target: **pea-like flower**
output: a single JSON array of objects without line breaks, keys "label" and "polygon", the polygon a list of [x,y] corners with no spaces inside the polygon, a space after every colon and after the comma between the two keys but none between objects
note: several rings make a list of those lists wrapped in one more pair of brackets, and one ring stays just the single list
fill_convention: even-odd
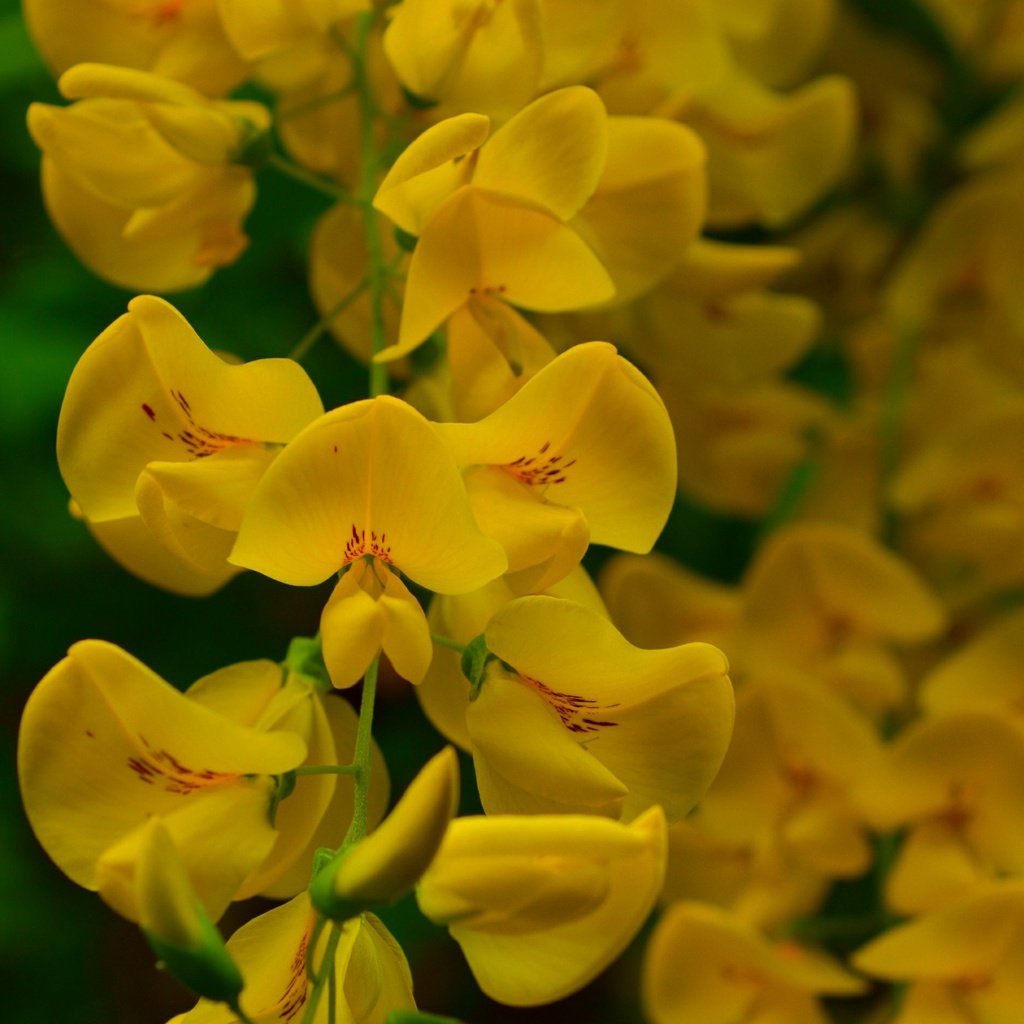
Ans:
[{"label": "pea-like flower", "polygon": [[205,282],[218,267],[234,262],[248,244],[240,225],[256,199],[251,169],[244,164],[247,147],[270,126],[270,111],[254,101],[210,101],[187,85],[147,72],[96,64],[80,64],[63,74],[58,84],[64,97],[80,101],[67,109],[36,103],[29,108],[29,130],[43,152],[42,175],[44,200],[52,220],[80,260],[101,277],[125,288],[166,292],[193,287]]},{"label": "pea-like flower", "polygon": [[485,631],[487,648],[500,660],[490,662],[478,693],[465,714],[482,802],[487,813],[540,813],[563,812],[598,814],[628,820],[655,803],[662,806],[670,820],[682,818],[705,792],[723,760],[733,725],[733,697],[724,656],[713,646],[697,643],[659,650],[642,650],[629,644],[603,616],[569,600],[534,595],[511,602],[495,615]]},{"label": "pea-like flower", "polygon": [[79,360],[69,382],[58,425],[57,452],[61,472],[76,505],[108,551],[127,568],[148,581],[183,593],[206,593],[223,584],[236,570],[226,560],[254,486],[283,445],[323,411],[319,396],[305,372],[290,359],[266,359],[233,366],[207,348],[180,313],[163,300],[144,295],[131,301],[128,311],[97,338]]},{"label": "pea-like flower", "polygon": [[622,952],[652,910],[664,872],[665,818],[655,806],[629,825],[589,817],[563,816],[462,818],[452,822],[438,855],[417,888],[419,908],[435,923],[446,925],[461,948],[482,991],[508,1006],[532,1006],[557,1000],[583,987]]}]

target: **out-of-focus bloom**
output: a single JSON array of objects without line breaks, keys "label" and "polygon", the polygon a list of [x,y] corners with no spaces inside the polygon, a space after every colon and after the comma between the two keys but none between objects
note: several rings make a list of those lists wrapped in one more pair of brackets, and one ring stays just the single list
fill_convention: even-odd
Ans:
[{"label": "out-of-focus bloom", "polygon": [[321,870],[310,889],[314,903],[322,912],[336,920],[347,920],[365,910],[390,903],[412,889],[436,855],[451,820],[457,810],[459,779],[458,761],[454,748],[447,747],[427,763],[409,786],[396,806],[378,828],[352,848],[342,851],[334,862]]},{"label": "out-of-focus bloom", "polygon": [[438,424],[437,429],[463,471],[474,512],[483,531],[500,542],[508,555],[510,582],[521,592],[538,592],[565,576],[584,554],[589,541],[640,552],[649,550],[665,524],[675,493],[674,448],[671,423],[658,394],[648,381],[608,343],[594,342],[572,348],[541,370],[501,407],[476,424]]},{"label": "out-of-focus bloom", "polygon": [[1024,977],[1020,968],[1024,960],[1024,886],[1018,881],[987,887],[944,908],[890,930],[860,949],[853,957],[854,966],[872,976],[909,985],[892,1024],[950,1024],[1008,1024],[1018,1016],[1024,993]]},{"label": "out-of-focus bloom", "polygon": [[793,668],[822,681],[874,716],[906,700],[905,673],[888,645],[914,645],[937,636],[946,619],[941,605],[908,564],[856,530],[839,525],[806,522],[789,526],[775,533],[761,549],[743,581],[743,609],[729,651],[744,672],[755,673],[760,664]]},{"label": "out-of-focus bloom", "polygon": [[59,75],[77,63],[90,61],[147,71],[186,83],[211,97],[226,93],[246,77],[247,67],[229,43],[218,15],[217,0],[154,0],[148,3],[131,0],[24,0],[23,10],[32,38],[53,74]]},{"label": "out-of-focus bloom", "polygon": [[907,549],[950,602],[960,604],[1024,582],[1024,405],[998,410],[934,442],[906,464],[892,485],[892,501],[901,518]]},{"label": "out-of-focus bloom", "polygon": [[391,9],[392,18],[384,37],[385,52],[405,88],[421,99],[441,103],[443,112],[455,113],[473,108],[504,119],[522,108],[538,90],[543,58],[542,22],[539,0],[510,0],[509,4],[486,0],[405,0]]},{"label": "out-of-focus bloom", "polygon": [[963,712],[917,722],[902,732],[877,769],[866,774],[857,787],[857,801],[873,828],[885,831],[908,830],[886,882],[886,902],[899,913],[914,914],[934,909],[998,876],[1024,874],[1024,832],[1019,809],[1024,805],[1024,735],[1016,726],[995,714]]},{"label": "out-of-focus bloom", "polygon": [[738,694],[734,735],[722,767],[694,815],[670,838],[671,861],[666,897],[713,898],[700,892],[699,884],[709,870],[690,849],[711,851],[716,847],[732,852],[733,866],[743,865],[732,886],[725,875],[716,883],[723,901],[759,925],[775,925],[780,912],[794,909],[783,905],[779,874],[791,876],[781,887],[789,897],[802,901],[805,894],[820,894],[824,888],[817,880],[856,877],[870,865],[871,851],[863,821],[851,797],[851,788],[864,772],[871,771],[880,751],[870,723],[834,695],[819,688],[813,680],[778,672],[766,664]]},{"label": "out-of-focus bloom", "polygon": [[[249,1020],[263,1022],[294,1021],[304,1012],[312,986],[307,973],[307,963],[321,971],[330,929],[322,929],[314,946],[313,939],[317,916],[305,892],[290,901],[252,920],[237,931],[227,942],[227,949],[240,968],[246,981],[239,1003]],[[383,924],[374,915],[366,914],[344,923],[334,957],[333,969],[335,974],[339,1018],[351,1024],[385,1024],[392,1011],[415,1008],[410,971],[402,950]],[[238,1024],[238,1016],[225,1005],[201,1000],[194,1009],[174,1018],[169,1024]],[[326,997],[320,1004],[326,1019]]]},{"label": "out-of-focus bloom", "polygon": [[459,818],[451,825],[440,852],[418,887],[417,896],[421,911],[437,924],[445,924],[462,949],[481,989],[492,998],[512,1006],[532,1006],[557,1000],[583,987],[618,956],[636,934],[653,907],[664,874],[665,818],[656,806],[629,825],[579,815]]},{"label": "out-of-focus bloom", "polygon": [[98,641],[82,641],[40,682],[28,701],[21,724],[18,755],[19,780],[28,817],[44,849],[73,881],[98,893],[116,911],[133,920],[139,919],[139,893],[135,877],[147,820],[159,815],[179,852],[190,881],[211,918],[216,919],[270,855],[278,837],[267,816],[274,776],[298,767],[308,750],[300,733],[273,729],[275,715],[263,728],[242,725],[179,692],[117,646]]},{"label": "out-of-focus bloom", "polygon": [[939,21],[942,27],[962,53],[983,71],[986,77],[996,80],[1017,80],[1024,72],[1024,4],[1019,0],[977,0],[971,3],[957,0],[923,0],[925,6]]},{"label": "out-of-focus bloom", "polygon": [[717,908],[697,903],[682,902],[669,909],[652,936],[644,968],[643,999],[647,1017],[655,1024],[718,1024],[742,1020],[784,1021],[788,1024],[822,1024],[825,1020],[819,996],[853,996],[864,990],[864,982],[841,969],[829,956],[789,943],[771,943],[746,924]]},{"label": "out-of-focus bloom", "polygon": [[70,378],[58,425],[57,453],[62,475],[77,506],[108,551],[127,568],[148,581],[183,593],[200,594],[215,590],[237,571],[226,560],[254,487],[281,447],[323,411],[316,389],[302,368],[288,359],[265,359],[233,366],[206,347],[178,311],[161,299],[143,295],[85,351]]},{"label": "out-of-focus bloom", "polygon": [[509,603],[492,618],[484,634],[488,650],[500,660],[489,663],[479,691],[465,715],[482,803],[487,813],[589,813],[629,819],[654,804],[662,805],[671,821],[683,817],[702,796],[722,763],[732,730],[733,699],[724,656],[708,644],[688,644],[669,649],[644,650],[631,646],[602,615],[568,600],[533,595]]},{"label": "out-of-focus bloom", "polygon": [[[466,728],[466,715],[471,699],[471,684],[462,670],[460,652],[435,644],[434,656],[427,674],[416,693],[424,712],[433,725],[451,742],[469,752],[472,744]],[[506,605],[518,597],[503,577],[474,592],[463,595],[436,595],[429,606],[428,617],[432,632],[466,645],[483,633],[492,617]],[[607,614],[596,588],[582,566],[577,566],[567,576],[544,591],[549,596],[564,598],[583,605],[601,615]]]},{"label": "out-of-focus bloom", "polygon": [[234,262],[248,244],[240,225],[256,199],[251,169],[244,165],[247,147],[270,126],[270,113],[262,104],[246,101],[211,101],[184,84],[146,72],[95,64],[82,64],[65,73],[58,84],[64,97],[80,101],[67,109],[34,103],[29,109],[29,130],[44,154],[42,168],[43,194],[50,216],[72,250],[94,273],[126,288],[166,292],[190,288],[205,282],[218,267]]},{"label": "out-of-focus bloom", "polygon": [[702,641],[724,646],[741,610],[738,589],[706,580],[662,554],[654,552],[644,556],[623,554],[611,558],[603,567],[599,580],[601,593],[607,603],[611,618],[630,642],[645,648],[665,647],[692,641]]},{"label": "out-of-focus bloom", "polygon": [[918,693],[919,702],[931,715],[945,715],[962,711],[983,710],[990,711],[1024,726],[1024,673],[1022,669],[1022,653],[1024,649],[1024,610],[1019,609],[994,621],[931,671],[921,683]]},{"label": "out-of-focus bloom", "polygon": [[325,608],[321,622],[325,660],[336,687],[354,685],[382,647],[400,675],[419,683],[432,657],[429,631],[422,609],[396,570],[428,589],[446,594],[473,591],[503,573],[507,564],[502,548],[479,531],[454,459],[429,423],[406,403],[386,396],[337,408],[314,422],[293,440],[254,493],[230,560],[291,585],[317,585],[341,569],[347,569]]},{"label": "out-of-focus bloom", "polygon": [[286,0],[264,0],[257,4],[240,0],[215,0],[226,31],[236,49],[249,61],[259,61],[278,52],[301,44],[311,36],[326,36],[336,26],[356,14],[371,9],[368,0],[302,0],[298,3],[291,3]]}]

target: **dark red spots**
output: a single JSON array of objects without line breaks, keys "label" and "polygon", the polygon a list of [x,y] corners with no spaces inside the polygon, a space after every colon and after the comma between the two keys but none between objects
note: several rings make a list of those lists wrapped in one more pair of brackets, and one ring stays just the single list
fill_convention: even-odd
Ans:
[{"label": "dark red spots", "polygon": [[141,403],[141,409],[151,421],[155,421],[156,415],[152,407],[145,403]]},{"label": "dark red spots", "polygon": [[333,448],[333,453],[336,454],[338,453],[338,449],[337,445],[334,445]]},{"label": "dark red spots", "polygon": [[564,455],[559,453],[547,455],[551,445],[551,441],[545,441],[534,457],[521,456],[504,466],[517,478],[528,485],[543,486],[564,483],[567,478],[565,471],[576,463],[576,458],[563,463]]},{"label": "dark red spots", "polygon": [[85,735],[91,739],[95,739],[95,735],[91,730],[87,729],[85,731]]},{"label": "dark red spots", "polygon": [[520,676],[521,680],[540,694],[558,715],[563,725],[571,732],[577,734],[595,733],[602,728],[618,726],[618,722],[588,716],[602,710],[610,710],[620,705],[600,705],[593,699],[586,697],[554,690],[543,683],[530,677]]}]

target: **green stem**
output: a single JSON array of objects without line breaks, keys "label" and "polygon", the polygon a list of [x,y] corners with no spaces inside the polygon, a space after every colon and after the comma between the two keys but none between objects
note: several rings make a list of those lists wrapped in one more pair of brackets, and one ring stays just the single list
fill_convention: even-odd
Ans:
[{"label": "green stem", "polygon": [[333,103],[350,95],[355,91],[351,83],[343,88],[321,95],[282,111],[277,114],[277,121],[282,122],[297,117]]},{"label": "green stem", "polygon": [[[308,1000],[303,1018],[303,1024],[312,1024],[316,1016],[316,1011],[326,983],[334,973],[334,963],[342,929],[333,924],[319,969],[316,973],[312,988],[309,993]],[[308,956],[312,957],[314,950],[311,945]]]},{"label": "green stem", "polygon": [[347,294],[315,324],[306,333],[295,346],[288,357],[295,361],[300,361],[320,338],[328,331],[333,320],[344,311],[365,292],[369,284],[368,280],[364,279],[351,291]]},{"label": "green stem", "polygon": [[[378,111],[369,77],[366,57],[368,40],[374,19],[374,11],[369,11],[357,16],[356,41],[353,56],[353,84],[359,100],[360,116],[360,141],[362,158],[359,191],[358,195],[363,215],[369,266],[368,273],[370,297],[371,351],[374,356],[386,346],[383,306],[388,274],[383,255],[383,247],[378,216],[372,205],[380,169],[380,158],[376,147],[375,130]],[[369,385],[370,397],[386,394],[390,389],[386,365],[371,360],[369,372]]]},{"label": "green stem", "polygon": [[450,638],[437,634],[431,633],[431,638],[434,643],[454,650],[460,653],[465,653],[466,646],[457,642]]},{"label": "green stem", "polygon": [[242,1009],[237,999],[233,1002],[226,1004],[231,1011],[231,1012],[235,1014],[241,1024],[255,1024],[252,1020]]},{"label": "green stem", "polygon": [[276,153],[272,153],[267,159],[267,165],[287,176],[338,201],[352,203],[358,202],[342,186],[311,172]]},{"label": "green stem", "polygon": [[344,765],[328,765],[304,766],[294,769],[294,774],[298,776],[323,775],[343,775],[345,776],[356,775],[358,770],[356,764],[348,764]]},{"label": "green stem", "polygon": [[350,845],[365,837],[368,815],[372,744],[372,730],[379,665],[379,653],[370,664],[364,679],[355,747],[353,758],[355,784],[353,817],[342,846]]}]

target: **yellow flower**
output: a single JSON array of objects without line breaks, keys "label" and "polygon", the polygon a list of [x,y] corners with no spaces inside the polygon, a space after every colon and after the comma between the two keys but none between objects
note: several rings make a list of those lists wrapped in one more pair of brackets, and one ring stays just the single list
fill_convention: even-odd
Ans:
[{"label": "yellow flower", "polygon": [[830,957],[791,943],[774,944],[723,910],[697,903],[680,903],[673,906],[657,925],[648,950],[643,977],[643,999],[647,1017],[655,1024],[720,1024],[743,1020],[784,1021],[788,1024],[821,1024],[824,1019],[818,996],[853,996],[864,990],[863,982],[841,969]]},{"label": "yellow flower", "polygon": [[368,0],[302,0],[298,3],[290,3],[286,0],[264,0],[257,4],[240,0],[216,0],[225,31],[238,52],[249,61],[259,61],[278,52],[303,43],[312,36],[326,36],[337,25],[358,13],[371,9]]},{"label": "yellow flower", "polygon": [[[228,940],[227,949],[240,968],[246,981],[239,1003],[248,1018],[262,1024],[299,1020],[309,1000],[312,984],[307,975],[307,960],[318,971],[323,970],[329,929],[323,929],[316,944],[312,944],[317,916],[305,892],[289,902],[251,920]],[[400,947],[377,917],[368,914],[344,923],[333,961],[337,989],[339,1019],[352,1024],[385,1024],[392,1011],[415,1008],[410,971]],[[169,1024],[237,1024],[238,1016],[226,1006],[202,1000],[192,1010],[174,1018]],[[327,1002],[324,994],[320,1012],[325,1014]]]},{"label": "yellow flower", "polygon": [[520,109],[538,90],[542,61],[540,0],[511,0],[507,3],[490,0],[404,0],[394,8],[384,39],[385,51],[404,87],[416,96],[441,103],[443,112],[454,113],[468,109],[481,109],[503,118]]},{"label": "yellow flower", "polygon": [[708,644],[689,644],[661,650],[643,650],[631,646],[603,616],[581,605],[555,597],[533,596],[510,602],[492,618],[485,632],[487,649],[500,661],[488,664],[482,684],[466,715],[482,803],[487,813],[577,812],[629,819],[655,803],[664,807],[670,821],[684,816],[704,793],[723,760],[732,730],[733,699],[724,656]]},{"label": "yellow flower", "polygon": [[500,408],[476,424],[439,424],[436,428],[463,468],[473,508],[483,531],[500,542],[508,554],[510,582],[520,592],[540,591],[563,577],[580,561],[589,541],[640,552],[651,549],[667,518],[675,494],[674,449],[671,425],[660,398],[649,382],[608,343],[595,342],[571,348],[542,369]]},{"label": "yellow flower", "polygon": [[147,72],[83,63],[65,73],[58,84],[64,97],[81,101],[66,109],[35,103],[29,109],[29,129],[44,154],[42,169],[44,198],[52,220],[78,257],[99,276],[127,288],[170,292],[199,285],[208,279],[217,267],[233,262],[248,244],[240,225],[256,198],[251,171],[241,163],[252,139],[269,128],[270,114],[261,104],[244,101],[210,101],[186,85]]},{"label": "yellow flower", "polygon": [[306,755],[306,744],[297,732],[264,730],[241,725],[179,692],[118,647],[99,641],[82,641],[41,682],[30,697],[21,724],[18,755],[19,779],[28,818],[44,849],[73,881],[95,891],[120,914],[136,921],[140,917],[135,877],[148,819],[159,815],[179,852],[190,881],[211,918],[216,919],[268,857],[278,838],[267,814],[274,783],[270,777],[296,768]]},{"label": "yellow flower", "polygon": [[53,74],[59,75],[78,62],[90,61],[147,71],[186,83],[210,96],[223,95],[245,78],[247,69],[224,35],[216,0],[87,0],[25,0],[23,10],[32,38]]},{"label": "yellow flower", "polygon": [[876,938],[853,955],[853,966],[875,977],[909,984],[899,1010],[892,1019],[893,1024],[1008,1024],[1018,1018],[1024,995],[1024,978],[1020,969],[1024,952],[1024,888],[1018,880],[987,887],[944,908],[897,927]]},{"label": "yellow flower", "polygon": [[131,301],[129,310],[91,344],[71,374],[58,425],[57,454],[61,471],[78,509],[113,556],[146,580],[185,593],[206,593],[223,584],[236,571],[226,560],[251,492],[280,447],[323,411],[320,399],[304,370],[289,359],[265,359],[238,366],[229,364],[206,347],[181,315],[165,301],[145,295]]},{"label": "yellow flower", "polygon": [[1019,609],[995,620],[930,672],[921,683],[918,693],[919,701],[926,711],[933,715],[945,715],[962,711],[983,710],[993,712],[1024,727],[1024,675],[1021,671],[1021,653],[1024,649],[1024,610]]},{"label": "yellow flower", "polygon": [[230,560],[291,585],[312,586],[347,568],[322,616],[324,655],[335,686],[354,685],[381,647],[402,675],[418,683],[429,665],[432,647],[423,611],[395,570],[431,590],[443,593],[469,592],[503,573],[507,562],[499,545],[482,534],[476,524],[456,464],[428,422],[408,405],[389,396],[342,406],[315,421],[291,442],[263,479],[250,504]]},{"label": "yellow flower", "polygon": [[871,825],[881,831],[908,830],[886,882],[886,902],[899,913],[914,914],[934,909],[1000,875],[1024,874],[1024,834],[1020,827],[1020,809],[1024,804],[1024,734],[1010,722],[993,714],[963,712],[917,722],[900,734],[878,769],[867,773],[857,788],[857,800]]},{"label": "yellow flower", "polygon": [[755,672],[759,664],[791,667],[823,681],[874,716],[906,699],[904,671],[887,645],[909,646],[936,637],[946,619],[940,604],[908,564],[856,530],[840,525],[806,522],[779,530],[762,548],[743,581],[743,610],[729,651],[746,671]]},{"label": "yellow flower", "polygon": [[[466,728],[466,715],[471,699],[470,683],[461,668],[461,655],[455,650],[435,644],[434,656],[427,674],[416,693],[424,712],[433,725],[451,742],[469,752],[472,744]],[[463,595],[435,595],[428,610],[428,621],[433,632],[465,645],[482,634],[491,618],[518,595],[509,586],[505,576],[474,592]],[[607,613],[595,586],[582,566],[577,566],[567,576],[544,591],[547,595],[568,599],[589,608],[605,617]]]},{"label": "yellow flower", "polygon": [[580,989],[613,961],[634,937],[654,905],[664,871],[665,819],[656,806],[628,826],[590,817],[566,816],[461,818],[452,823],[436,860],[421,880],[416,894],[421,909],[434,923],[445,924],[460,946],[482,991],[506,1005],[531,1006],[556,1000]]}]

